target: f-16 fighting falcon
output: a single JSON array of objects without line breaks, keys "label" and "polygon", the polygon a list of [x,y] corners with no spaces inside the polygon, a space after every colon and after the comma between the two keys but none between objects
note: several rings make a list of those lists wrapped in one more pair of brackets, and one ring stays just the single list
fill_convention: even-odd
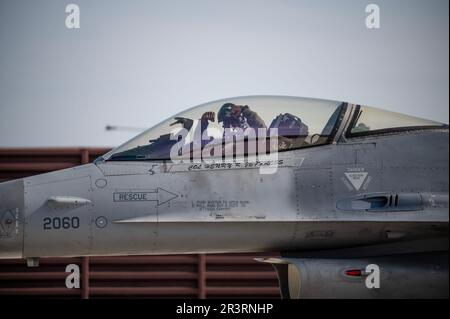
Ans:
[{"label": "f-16 fighting falcon", "polygon": [[30,265],[37,265],[39,257],[64,256],[144,255],[192,253],[280,252],[280,258],[260,258],[261,262],[271,263],[276,269],[283,298],[448,298],[448,226],[449,216],[448,181],[449,132],[446,124],[351,103],[305,98],[269,96],[249,96],[214,101],[187,110],[153,127],[87,165],[20,179],[0,184],[0,258],[26,258]]}]

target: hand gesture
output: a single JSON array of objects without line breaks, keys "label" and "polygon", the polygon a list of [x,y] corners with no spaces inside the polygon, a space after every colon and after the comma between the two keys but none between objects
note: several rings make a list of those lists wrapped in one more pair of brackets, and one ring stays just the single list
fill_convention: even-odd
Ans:
[{"label": "hand gesture", "polygon": [[178,124],[182,124],[183,128],[184,128],[189,131],[191,128],[193,124],[193,121],[190,119],[182,117],[176,117],[173,119],[177,120],[169,125],[172,126]]},{"label": "hand gesture", "polygon": [[202,115],[201,120],[207,120],[213,122],[215,121],[215,112],[206,112]]}]

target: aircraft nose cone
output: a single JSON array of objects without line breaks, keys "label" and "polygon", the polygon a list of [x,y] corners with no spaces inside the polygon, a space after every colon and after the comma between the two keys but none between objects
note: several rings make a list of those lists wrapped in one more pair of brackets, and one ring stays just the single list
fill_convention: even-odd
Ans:
[{"label": "aircraft nose cone", "polygon": [[11,258],[22,258],[23,234],[23,217],[24,193],[23,180],[17,180],[0,184],[0,259]]}]

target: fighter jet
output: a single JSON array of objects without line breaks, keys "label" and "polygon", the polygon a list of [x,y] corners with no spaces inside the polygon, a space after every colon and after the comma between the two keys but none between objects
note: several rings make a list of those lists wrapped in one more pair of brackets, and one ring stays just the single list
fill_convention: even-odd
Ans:
[{"label": "fighter jet", "polygon": [[293,97],[267,96],[249,96],[219,100],[188,109],[146,131],[89,164],[12,181],[0,184],[0,258],[26,258],[30,266],[37,265],[40,257],[259,252],[278,252],[280,257],[259,260],[273,264],[277,272],[282,298],[448,298],[449,144],[448,125],[376,108],[343,102]]}]

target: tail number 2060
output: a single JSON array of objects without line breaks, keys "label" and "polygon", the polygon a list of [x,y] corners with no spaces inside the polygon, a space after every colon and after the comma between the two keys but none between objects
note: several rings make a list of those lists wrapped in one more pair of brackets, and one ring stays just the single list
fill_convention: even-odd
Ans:
[{"label": "tail number 2060", "polygon": [[43,220],[43,230],[62,229],[74,229],[79,228],[80,224],[80,222],[79,217],[73,216],[75,217],[45,217]]}]

